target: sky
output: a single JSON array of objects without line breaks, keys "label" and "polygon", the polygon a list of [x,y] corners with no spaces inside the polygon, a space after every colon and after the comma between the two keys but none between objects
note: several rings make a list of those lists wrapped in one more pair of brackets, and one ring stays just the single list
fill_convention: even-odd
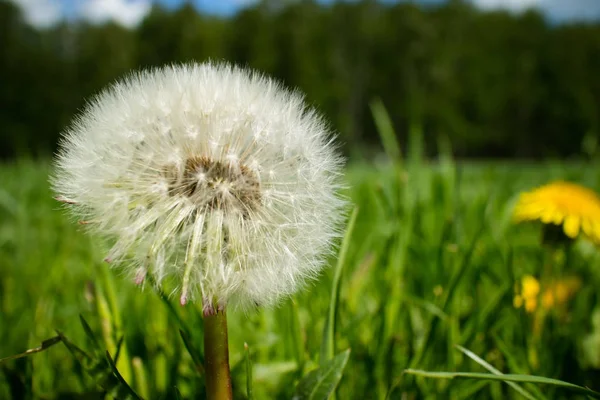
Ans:
[{"label": "sky", "polygon": [[[157,2],[167,7],[173,8],[182,4],[186,0],[11,0],[21,7],[26,19],[31,25],[42,28],[49,27],[64,19],[75,20],[84,20],[94,23],[100,23],[111,20],[126,27],[135,27],[149,12],[153,2]],[[518,13],[531,8],[536,8],[545,14],[550,21],[557,23],[563,23],[573,21],[600,21],[600,0],[468,0],[478,7],[485,10],[503,9]],[[194,4],[200,11],[210,14],[222,16],[232,15],[244,7],[256,2],[256,0],[192,0]],[[416,3],[429,4],[442,3],[446,0],[411,0]],[[320,0],[324,3],[330,3],[334,0]],[[384,0],[391,3],[396,0]]]}]

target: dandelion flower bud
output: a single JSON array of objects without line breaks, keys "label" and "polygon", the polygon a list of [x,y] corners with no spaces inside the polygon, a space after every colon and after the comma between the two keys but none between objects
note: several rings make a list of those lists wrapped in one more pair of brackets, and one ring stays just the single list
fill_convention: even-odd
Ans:
[{"label": "dandelion flower bud", "polygon": [[339,196],[342,161],[334,150],[328,129],[315,111],[305,106],[301,95],[286,90],[269,78],[224,64],[205,63],[161,68],[132,75],[100,93],[85,109],[64,135],[56,162],[56,170],[52,182],[57,195],[92,232],[111,239],[112,248],[106,259],[119,266],[140,284],[149,273],[158,284],[168,278],[177,284],[182,304],[194,297],[201,297],[205,310],[233,306],[245,308],[255,305],[269,305],[295,292],[304,282],[318,274],[333,240],[338,236],[344,202]]}]

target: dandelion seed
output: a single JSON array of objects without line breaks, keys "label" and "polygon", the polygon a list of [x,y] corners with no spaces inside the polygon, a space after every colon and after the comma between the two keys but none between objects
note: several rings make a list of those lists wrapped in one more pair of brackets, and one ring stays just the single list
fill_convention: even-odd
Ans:
[{"label": "dandelion seed", "polygon": [[329,131],[315,111],[306,107],[300,95],[285,90],[269,78],[228,65],[207,63],[161,68],[132,75],[102,92],[83,112],[63,137],[52,183],[57,196],[94,233],[112,239],[114,244],[105,261],[119,266],[140,285],[149,273],[158,284],[169,278],[177,283],[182,305],[199,296],[209,314],[228,307],[251,308],[254,304],[270,305],[291,294],[320,272],[332,242],[338,236],[344,202],[339,196],[342,162],[332,146]]}]

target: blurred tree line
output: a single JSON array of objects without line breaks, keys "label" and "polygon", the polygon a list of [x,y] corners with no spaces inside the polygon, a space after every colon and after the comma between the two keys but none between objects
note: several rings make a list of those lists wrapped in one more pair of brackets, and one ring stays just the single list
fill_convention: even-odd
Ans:
[{"label": "blurred tree line", "polygon": [[376,149],[379,142],[368,104],[376,97],[381,98],[395,123],[402,143],[410,126],[423,129],[427,149],[434,153],[440,134],[449,137],[457,157],[523,157],[568,156],[579,153],[584,138],[595,140],[600,130],[600,23],[552,26],[536,11],[515,15],[504,12],[481,12],[460,0],[451,1],[440,7],[424,9],[408,3],[386,5],[370,0],[326,6],[310,1],[279,2],[266,0],[227,19],[200,15],[190,3],[172,11],[156,6],[134,31],[115,24],[64,23],[46,30],[37,30],[27,25],[17,7],[6,0],[0,2],[0,158],[9,158],[24,154],[44,157],[55,149],[58,135],[89,96],[131,69],[192,60],[223,59],[260,69],[305,92],[309,102],[325,113],[339,132],[348,152]]}]

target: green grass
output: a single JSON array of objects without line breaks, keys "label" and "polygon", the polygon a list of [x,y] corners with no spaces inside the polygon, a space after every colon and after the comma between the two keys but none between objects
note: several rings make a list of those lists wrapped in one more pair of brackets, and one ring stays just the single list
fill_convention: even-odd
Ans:
[{"label": "green grass", "polygon": [[[539,225],[512,225],[511,212],[518,192],[560,177],[600,189],[600,170],[597,165],[578,163],[456,163],[447,155],[430,164],[422,161],[419,146],[413,145],[408,158],[400,161],[398,152],[392,152],[397,164],[350,164],[347,174],[349,194],[359,211],[342,266],[334,259],[322,279],[277,308],[249,314],[229,314],[231,364],[236,398],[245,398],[249,386],[255,399],[290,398],[299,379],[322,364],[319,354],[333,355],[352,349],[336,397],[340,399],[397,399],[524,398],[516,388],[498,380],[432,379],[422,375],[402,374],[407,369],[435,372],[488,373],[490,366],[505,374],[531,374],[600,390],[600,301],[600,258],[595,247],[580,241],[563,253],[541,247]],[[175,398],[175,386],[183,399],[203,394],[204,385],[201,373],[202,322],[195,306],[180,307],[175,299],[166,302],[148,287],[142,291],[103,263],[104,247],[81,232],[80,227],[63,214],[47,186],[48,164],[23,160],[0,168],[0,358],[35,347],[59,331],[79,347],[102,355],[107,348],[112,356],[120,349],[116,367],[133,389],[144,398]],[[99,393],[98,376],[88,375],[64,344],[59,343],[42,352],[0,364],[0,398],[81,398],[81,393]],[[564,309],[550,311],[535,334],[533,316],[513,307],[514,287],[524,274],[548,277],[548,268],[554,276],[577,275],[585,283]],[[534,385],[511,377],[532,398],[573,398],[576,394],[555,385]],[[100,343],[93,345],[80,322],[81,313]],[[339,297],[332,296],[332,282],[339,286]],[[457,345],[467,348],[486,363],[462,350]],[[335,323],[326,325],[329,315],[335,316]],[[252,369],[251,387],[245,378]]]}]

